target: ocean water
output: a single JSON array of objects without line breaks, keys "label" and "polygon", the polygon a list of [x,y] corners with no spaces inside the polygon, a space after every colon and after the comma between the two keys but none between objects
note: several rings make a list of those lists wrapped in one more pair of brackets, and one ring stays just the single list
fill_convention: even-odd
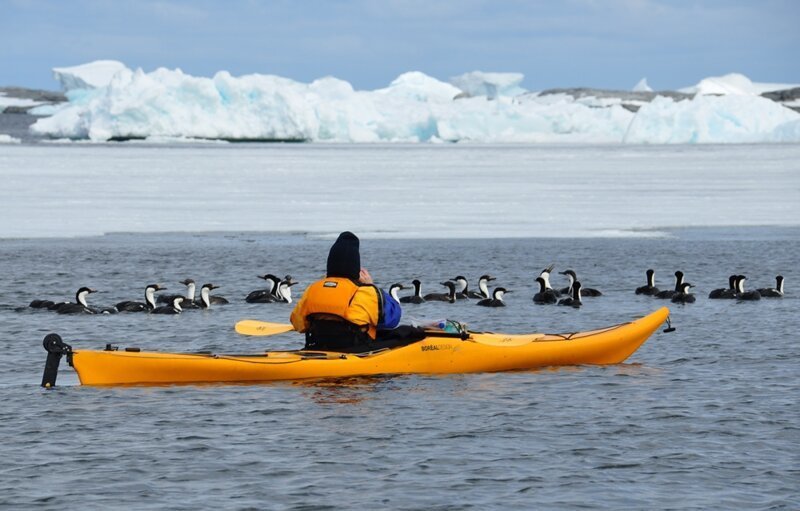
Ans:
[{"label": "ocean water", "polygon": [[[478,275],[489,271],[509,290],[506,308],[488,309],[470,303],[406,305],[405,319],[454,318],[480,329],[514,332],[583,330],[629,320],[666,303],[633,294],[648,267],[656,269],[658,286],[671,287],[673,271],[680,268],[697,287],[697,304],[670,305],[675,333],[658,332],[624,363],[612,366],[555,368],[509,373],[438,376],[410,375],[250,385],[206,385],[104,388],[79,386],[75,373],[63,361],[56,389],[39,388],[45,356],[40,340],[53,331],[77,348],[100,348],[108,343],[165,351],[253,352],[296,348],[303,342],[297,334],[254,339],[236,335],[232,325],[243,317],[286,322],[291,308],[288,304],[246,304],[243,297],[262,283],[255,275],[291,273],[299,282],[295,296],[323,272],[329,240],[302,234],[262,233],[115,234],[93,237],[0,240],[0,318],[4,364],[0,368],[0,507],[11,509],[198,509],[797,509],[800,505],[800,442],[798,307],[800,228],[772,228],[676,229],[666,238],[403,239],[362,239],[362,260],[382,286],[420,278],[429,292],[445,279],[464,273],[475,287]],[[63,316],[26,307],[33,298],[68,300],[82,284],[100,289],[89,301],[99,306],[140,297],[145,283],[160,282],[177,291],[185,277],[217,284],[231,303],[205,311],[192,310],[175,317],[122,314],[111,316]],[[603,290],[605,296],[585,299],[582,309],[533,305],[534,277],[551,262],[560,270],[574,268],[585,285]],[[786,276],[787,297],[751,303],[705,299],[710,289],[723,286],[730,272],[748,274],[750,287],[773,286],[776,273]],[[555,273],[554,286],[567,284]]]},{"label": "ocean water", "polygon": [[[698,509],[800,509],[800,357],[797,283],[800,277],[800,145],[674,147],[245,145],[48,143],[26,139],[20,145],[0,146],[0,335],[0,439],[0,509]],[[263,286],[258,274],[294,275],[296,296],[322,273],[332,236],[347,228],[362,236],[362,260],[380,285],[422,279],[425,293],[442,289],[438,282],[463,274],[475,288],[479,275],[489,272],[510,290],[505,308],[487,309],[468,303],[405,306],[405,320],[453,318],[479,329],[514,333],[578,331],[628,321],[666,303],[632,293],[654,267],[658,286],[669,288],[679,268],[696,287],[697,304],[670,305],[675,333],[658,332],[622,365],[555,368],[509,373],[441,376],[410,375],[266,384],[97,388],[80,386],[75,373],[63,362],[56,389],[39,387],[45,358],[41,338],[55,331],[76,348],[101,348],[107,343],[165,351],[256,352],[302,346],[298,334],[253,339],[234,334],[234,322],[246,318],[286,322],[291,305],[244,303],[245,295]],[[145,284],[159,282],[176,292],[186,277],[218,285],[231,304],[172,317],[125,314],[110,316],[63,316],[26,307],[35,298],[70,300],[81,285],[101,290],[89,299],[96,307],[141,297]],[[585,286],[600,288],[606,296],[585,299],[582,309],[533,305],[534,277],[552,262],[558,271],[573,267]],[[725,286],[730,273],[746,274],[748,288],[773,286],[777,273],[786,276],[786,297],[749,303],[705,299],[711,289]],[[567,285],[561,275],[553,274],[554,286]]]}]

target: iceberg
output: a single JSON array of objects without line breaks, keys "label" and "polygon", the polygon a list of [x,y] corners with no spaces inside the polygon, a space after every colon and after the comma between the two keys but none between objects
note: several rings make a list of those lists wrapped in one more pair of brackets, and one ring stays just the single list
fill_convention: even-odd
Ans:
[{"label": "iceberg", "polygon": [[709,77],[702,80],[693,86],[680,89],[678,91],[692,94],[709,95],[747,95],[756,96],[768,92],[794,88],[799,86],[796,84],[756,83],[752,82],[749,78],[741,74],[735,73],[731,73],[726,75],[718,77]]},{"label": "iceberg", "polygon": [[800,134],[793,124],[800,120],[800,114],[754,93],[778,84],[756,84],[742,75],[729,75],[712,83],[726,85],[726,100],[702,91],[713,91],[711,80],[695,86],[695,96],[662,92],[629,92],[626,102],[615,96],[526,93],[520,86],[523,74],[471,72],[453,79],[448,83],[417,71],[401,74],[386,87],[375,90],[355,90],[349,82],[328,76],[306,84],[275,75],[254,74],[236,77],[223,70],[210,77],[194,77],[178,69],[132,70],[115,61],[73,68],[60,68],[59,78],[66,87],[75,87],[66,94],[70,102],[51,109],[52,116],[39,119],[30,129],[34,134],[55,139],[79,139],[101,142],[112,140],[146,139],[150,140],[203,139],[238,141],[376,142],[583,143],[699,143],[800,142]]},{"label": "iceberg", "polygon": [[479,71],[474,71],[450,79],[450,82],[457,87],[468,96],[485,96],[490,99],[494,99],[500,96],[517,96],[526,92],[520,85],[525,76],[520,73],[487,73]]},{"label": "iceberg", "polygon": [[798,142],[800,138],[795,138],[798,131],[792,127],[800,123],[799,114],[768,99],[757,96],[729,95],[725,96],[698,96],[692,100],[675,101],[670,98],[658,97],[642,107],[632,121],[624,138],[625,143],[652,143],[656,144],[693,143],[744,143],[767,142]]},{"label": "iceberg", "polygon": [[77,66],[54,68],[53,71],[54,77],[61,85],[62,89],[66,92],[81,89],[94,89],[108,85],[115,74],[128,68],[121,62],[113,60],[99,60]]},{"label": "iceberg", "polygon": [[653,90],[649,85],[646,78],[642,78],[633,88],[632,91],[637,92],[653,92]]}]

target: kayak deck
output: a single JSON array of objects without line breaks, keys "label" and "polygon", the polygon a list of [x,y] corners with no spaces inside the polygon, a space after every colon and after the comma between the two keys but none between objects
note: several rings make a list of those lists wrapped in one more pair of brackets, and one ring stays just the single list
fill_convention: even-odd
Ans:
[{"label": "kayak deck", "polygon": [[190,353],[185,354],[136,351],[74,350],[68,346],[67,358],[84,385],[125,385],[256,382],[411,373],[440,374],[523,370],[549,366],[614,364],[622,362],[638,349],[668,317],[668,308],[662,308],[631,322],[591,331],[561,334],[513,334],[470,332],[467,339],[429,337],[401,347],[359,354],[315,351],[275,351],[249,355]]}]

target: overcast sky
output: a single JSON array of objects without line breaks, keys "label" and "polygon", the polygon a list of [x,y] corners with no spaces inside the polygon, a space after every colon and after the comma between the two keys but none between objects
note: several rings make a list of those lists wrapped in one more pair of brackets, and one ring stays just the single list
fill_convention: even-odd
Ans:
[{"label": "overcast sky", "polygon": [[254,73],[275,74],[305,82],[329,75],[349,81],[359,90],[384,87],[402,72],[418,70],[442,80],[472,70],[521,72],[526,76],[522,86],[530,90],[576,86],[629,89],[645,76],[654,89],[671,89],[692,85],[704,77],[739,71],[760,82],[800,83],[800,1],[785,0],[337,0],[0,0],[0,86],[16,85],[35,88],[57,89],[50,68],[75,65],[99,59],[114,59],[149,72],[158,67],[179,68],[192,75],[209,76],[222,69],[237,75]]}]

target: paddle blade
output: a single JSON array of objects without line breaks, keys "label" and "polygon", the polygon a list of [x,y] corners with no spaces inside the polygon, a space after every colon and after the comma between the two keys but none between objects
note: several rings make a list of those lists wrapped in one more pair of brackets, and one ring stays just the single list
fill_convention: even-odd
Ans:
[{"label": "paddle blade", "polygon": [[275,335],[295,330],[291,324],[273,323],[255,320],[243,320],[235,323],[235,331],[241,335],[260,336],[266,336]]}]

